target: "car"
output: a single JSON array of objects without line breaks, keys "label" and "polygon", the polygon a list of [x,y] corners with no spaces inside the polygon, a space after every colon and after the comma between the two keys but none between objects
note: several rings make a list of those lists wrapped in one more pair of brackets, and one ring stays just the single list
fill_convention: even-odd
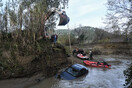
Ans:
[{"label": "car", "polygon": [[62,79],[68,80],[72,80],[77,78],[88,73],[88,68],[80,64],[75,64],[71,66],[64,70],[64,71],[57,74],[56,77]]}]

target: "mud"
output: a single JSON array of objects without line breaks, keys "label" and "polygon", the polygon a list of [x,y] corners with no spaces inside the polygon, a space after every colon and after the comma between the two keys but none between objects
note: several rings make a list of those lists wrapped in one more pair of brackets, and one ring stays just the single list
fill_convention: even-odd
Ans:
[{"label": "mud", "polygon": [[[94,60],[98,61],[102,61],[104,60],[108,62],[108,64],[112,65],[111,69],[104,69],[100,68],[86,67],[89,69],[89,73],[85,76],[81,77],[71,81],[67,80],[59,80],[54,77],[56,76],[53,76],[49,78],[45,78],[44,79],[43,74],[39,74],[29,78],[25,78],[9,79],[1,81],[0,82],[0,88],[124,88],[123,84],[125,83],[125,78],[123,72],[129,65],[132,61],[132,58],[128,56],[110,55],[94,55]],[[73,63],[71,64],[78,63],[83,64],[83,60],[80,59],[73,56],[72,56],[68,58],[69,61]]]}]

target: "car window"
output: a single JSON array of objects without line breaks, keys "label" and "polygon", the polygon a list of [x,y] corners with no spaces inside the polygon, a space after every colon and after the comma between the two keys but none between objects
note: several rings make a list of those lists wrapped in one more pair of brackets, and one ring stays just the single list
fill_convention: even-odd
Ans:
[{"label": "car window", "polygon": [[78,71],[76,69],[69,67],[71,68],[69,68],[65,71],[67,72],[73,76],[76,77],[78,75]]},{"label": "car window", "polygon": [[80,73],[79,74],[79,75],[83,75],[83,74],[87,73],[87,70],[85,69],[81,69]]}]

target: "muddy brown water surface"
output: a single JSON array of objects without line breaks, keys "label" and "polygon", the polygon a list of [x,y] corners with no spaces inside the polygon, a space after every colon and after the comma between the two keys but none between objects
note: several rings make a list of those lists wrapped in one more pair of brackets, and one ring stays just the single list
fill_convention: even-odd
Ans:
[{"label": "muddy brown water surface", "polygon": [[[89,69],[89,73],[86,75],[78,78],[74,80],[60,80],[55,78],[55,76],[48,78],[43,80],[38,83],[34,82],[30,82],[34,80],[34,78],[30,78],[14,79],[0,81],[0,88],[124,88],[123,84],[125,83],[125,78],[123,72],[126,68],[128,68],[131,62],[132,62],[132,58],[131,56],[127,56],[111,55],[96,55],[94,57],[96,61],[104,61],[108,62],[108,64],[112,65],[111,68],[112,69],[103,68],[87,67]],[[78,63],[83,64],[83,60],[81,60],[75,57],[72,56],[68,59],[70,60],[74,63]]]},{"label": "muddy brown water surface", "polygon": [[[132,62],[132,58],[131,57],[121,56],[104,56],[98,55],[100,56],[96,56],[93,58],[99,58],[95,60],[101,61],[104,60],[108,62],[108,63],[112,65],[111,69],[100,68],[86,67],[89,69],[89,73],[85,76],[78,78],[74,80],[61,80],[57,79],[54,77],[49,78],[35,85],[33,85],[27,88],[124,88],[123,84],[125,83],[125,78],[123,72],[130,64]],[[70,59],[75,61],[72,62],[76,63],[80,63],[78,62],[82,63],[82,60],[78,59],[79,58],[74,58],[73,60],[72,56]],[[76,59],[78,60],[75,60]]]}]

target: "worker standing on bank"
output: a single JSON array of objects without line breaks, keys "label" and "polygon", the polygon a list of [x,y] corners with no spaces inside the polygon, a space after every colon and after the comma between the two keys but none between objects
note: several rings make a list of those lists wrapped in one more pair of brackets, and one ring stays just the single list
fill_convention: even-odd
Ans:
[{"label": "worker standing on bank", "polygon": [[91,50],[89,53],[89,59],[92,60],[93,60],[93,54]]},{"label": "worker standing on bank", "polygon": [[53,42],[54,40],[54,44],[55,46],[58,38],[58,35],[56,33],[54,36]]}]

